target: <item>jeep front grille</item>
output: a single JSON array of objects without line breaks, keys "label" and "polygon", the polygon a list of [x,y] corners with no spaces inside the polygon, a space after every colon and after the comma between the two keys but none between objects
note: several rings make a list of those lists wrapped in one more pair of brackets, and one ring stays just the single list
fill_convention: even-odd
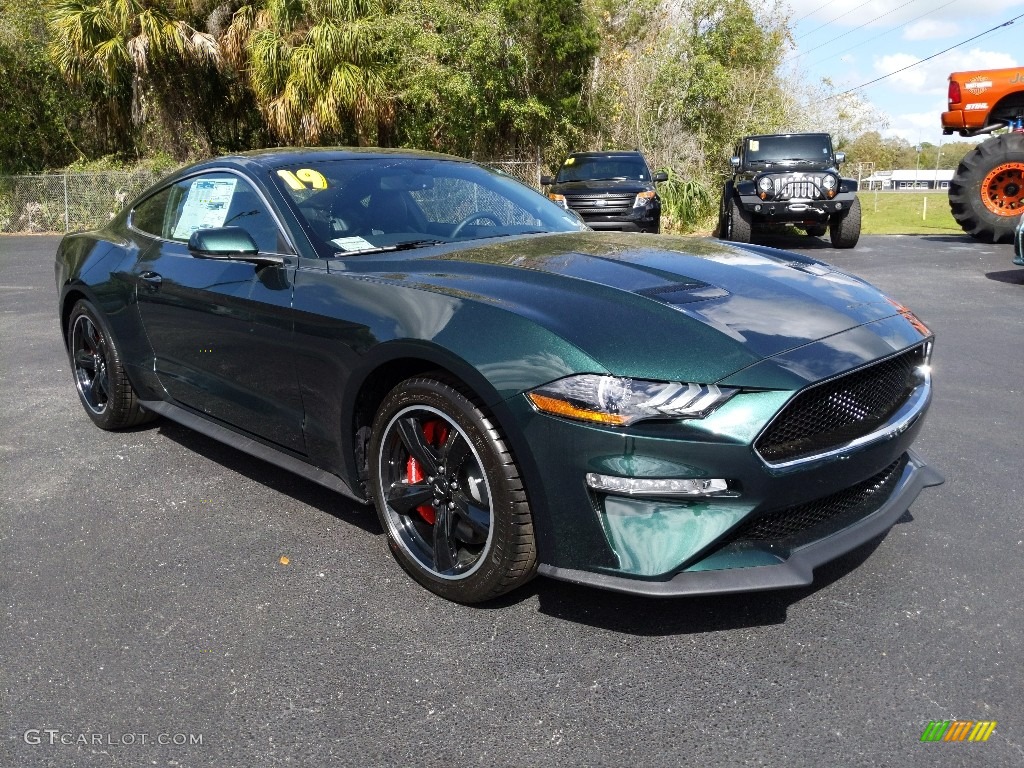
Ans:
[{"label": "jeep front grille", "polygon": [[774,197],[780,200],[803,199],[825,199],[826,196],[820,185],[820,177],[808,178],[804,176],[799,179],[789,176],[774,177]]}]

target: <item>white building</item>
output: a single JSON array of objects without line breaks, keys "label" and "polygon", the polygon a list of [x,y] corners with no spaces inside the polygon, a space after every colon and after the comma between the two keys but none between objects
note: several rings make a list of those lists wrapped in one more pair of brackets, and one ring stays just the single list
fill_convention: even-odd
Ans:
[{"label": "white building", "polygon": [[876,189],[893,191],[910,190],[947,190],[955,170],[898,169],[890,171],[877,171],[870,176],[861,180],[861,190],[872,190]]}]

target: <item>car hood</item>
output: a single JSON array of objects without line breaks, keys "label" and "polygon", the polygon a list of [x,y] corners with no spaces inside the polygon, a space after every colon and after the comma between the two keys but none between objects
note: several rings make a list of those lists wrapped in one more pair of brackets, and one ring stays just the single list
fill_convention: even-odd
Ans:
[{"label": "car hood", "polygon": [[563,182],[557,183],[551,186],[550,191],[554,193],[569,195],[598,194],[602,193],[615,194],[633,194],[643,191],[647,191],[654,188],[653,182],[633,180],[581,180],[583,181]]},{"label": "car hood", "polygon": [[[388,264],[386,273],[360,261],[360,268],[374,269],[376,278],[496,306],[529,319],[561,337],[617,375],[714,382],[762,360],[907,311],[865,282],[801,255],[759,246],[738,246],[705,239],[583,232],[501,239],[477,247],[411,252],[412,258]],[[895,349],[906,347],[906,340],[892,339]],[[878,357],[877,344],[867,356]]]}]

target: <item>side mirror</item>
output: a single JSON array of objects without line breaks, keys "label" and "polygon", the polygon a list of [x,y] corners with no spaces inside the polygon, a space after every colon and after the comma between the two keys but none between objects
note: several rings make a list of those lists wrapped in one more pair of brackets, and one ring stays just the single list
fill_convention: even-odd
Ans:
[{"label": "side mirror", "polygon": [[554,179],[549,175],[542,175],[540,180],[541,186],[546,186],[550,185],[554,183]]},{"label": "side mirror", "polygon": [[658,171],[653,176],[653,180],[655,183],[668,181],[668,176],[667,172],[663,171]]},{"label": "side mirror", "polygon": [[233,260],[253,263],[259,267],[284,264],[286,260],[283,256],[272,254],[260,254],[257,245],[247,230],[240,227],[230,226],[217,228],[195,230],[188,240],[188,249],[195,258]]},{"label": "side mirror", "polygon": [[836,152],[834,155],[835,161],[837,165],[844,163],[846,159],[846,156],[844,152]]},{"label": "side mirror", "polygon": [[219,257],[226,258],[250,256],[258,253],[258,247],[249,233],[241,227],[230,226],[218,228],[197,230],[192,233],[188,242],[188,248],[195,256],[215,258]]},{"label": "side mirror", "polygon": [[730,158],[730,164],[733,169],[740,169],[740,159],[737,155]]}]

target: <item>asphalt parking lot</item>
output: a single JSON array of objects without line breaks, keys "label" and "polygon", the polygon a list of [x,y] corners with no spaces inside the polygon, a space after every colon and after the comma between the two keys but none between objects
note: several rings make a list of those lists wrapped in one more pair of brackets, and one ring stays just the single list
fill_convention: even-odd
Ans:
[{"label": "asphalt parking lot", "polygon": [[[472,609],[447,603],[415,585],[390,557],[375,515],[320,487],[166,421],[118,434],[95,429],[77,401],[55,316],[53,260],[57,237],[0,237],[0,596],[3,608],[0,636],[0,766],[457,766],[1024,766],[1024,545],[1022,375],[1024,371],[1024,269],[1012,267],[1010,246],[981,245],[965,237],[865,237],[854,251],[833,251],[824,240],[775,240],[865,277],[911,307],[936,333],[936,398],[917,448],[948,480],[925,491],[891,532],[818,571],[814,588],[740,596],[659,601],[616,595],[540,579],[498,603]],[[931,720],[998,721],[986,743],[921,743],[921,733]]]}]

